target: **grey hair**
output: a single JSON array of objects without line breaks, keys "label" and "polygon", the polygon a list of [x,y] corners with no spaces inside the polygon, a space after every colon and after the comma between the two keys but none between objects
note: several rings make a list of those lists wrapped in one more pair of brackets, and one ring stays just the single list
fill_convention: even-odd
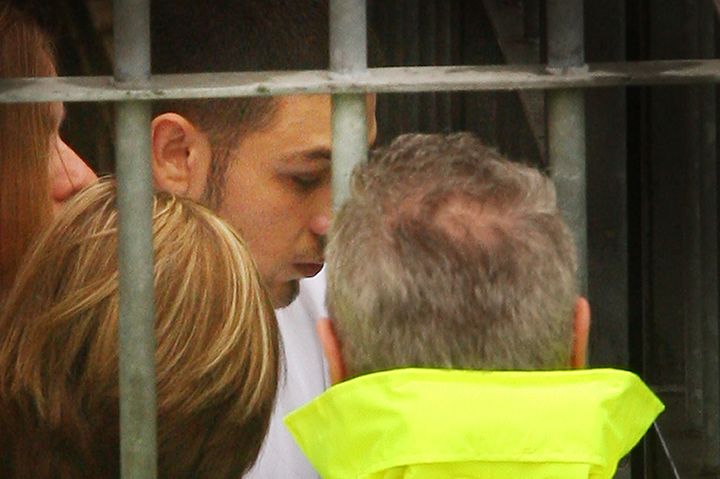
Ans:
[{"label": "grey hair", "polygon": [[484,369],[552,369],[569,367],[573,334],[572,315],[577,294],[575,249],[571,235],[558,210],[553,183],[537,169],[509,161],[468,133],[445,135],[403,134],[388,147],[376,150],[353,174],[350,198],[340,209],[331,228],[327,252],[328,274],[328,306],[334,321],[350,376],[398,367],[426,367]]}]

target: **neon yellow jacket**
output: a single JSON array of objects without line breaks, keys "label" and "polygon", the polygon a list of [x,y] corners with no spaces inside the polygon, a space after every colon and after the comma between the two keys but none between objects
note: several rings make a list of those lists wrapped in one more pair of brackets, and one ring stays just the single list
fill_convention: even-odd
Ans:
[{"label": "neon yellow jacket", "polygon": [[628,372],[608,369],[536,372],[503,372],[419,369],[399,369],[362,376],[336,385],[310,403],[287,416],[285,422],[301,448],[324,479],[451,479],[611,478],[619,461],[640,439],[664,406],[636,375]]}]

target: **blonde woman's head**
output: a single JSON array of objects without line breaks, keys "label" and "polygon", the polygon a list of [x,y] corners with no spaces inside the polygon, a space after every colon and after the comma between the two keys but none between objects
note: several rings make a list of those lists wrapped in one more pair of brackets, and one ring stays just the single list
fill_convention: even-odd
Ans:
[{"label": "blonde woman's head", "polygon": [[[118,217],[114,182],[104,181],[81,192],[39,240],[19,274],[0,320],[0,392],[3,404],[2,436],[15,438],[5,447],[16,477],[118,477],[118,278],[117,239]],[[200,205],[166,193],[155,194],[153,225],[154,238],[159,477],[237,478],[254,462],[265,434],[276,391],[279,363],[278,333],[273,309],[245,245],[226,223]]]}]

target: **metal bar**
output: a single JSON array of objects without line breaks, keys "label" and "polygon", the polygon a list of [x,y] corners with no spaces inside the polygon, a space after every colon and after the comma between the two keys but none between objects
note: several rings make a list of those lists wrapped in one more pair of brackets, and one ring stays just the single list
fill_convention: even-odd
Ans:
[{"label": "metal bar", "polygon": [[578,283],[582,294],[587,294],[587,239],[586,190],[585,137],[585,117],[583,92],[566,90],[549,92],[547,100],[548,132],[548,150],[551,173],[557,189],[558,204],[575,238],[578,260]]},{"label": "metal bar", "polygon": [[149,0],[114,0],[113,4],[114,20],[114,42],[115,58],[114,77],[117,82],[134,83],[144,83],[151,75],[150,60],[150,25]]},{"label": "metal bar", "polygon": [[583,67],[554,70],[540,64],[524,65],[471,66],[405,67],[375,68],[360,72],[340,74],[325,70],[307,71],[211,73],[156,75],[142,85],[119,83],[107,76],[6,79],[0,80],[0,103],[55,101],[69,102],[147,100],[187,98],[216,98],[302,94],[329,94],[340,93],[515,90],[525,89],[546,90],[638,85],[708,84],[720,82],[720,59],[707,60],[676,60],[589,64]]},{"label": "metal bar", "polygon": [[[706,182],[710,178],[703,178],[704,153],[710,153],[703,150],[706,106],[713,103],[700,86],[684,88],[682,92],[677,94],[676,103],[683,109],[678,112],[679,124],[687,125],[689,130],[682,134],[688,139],[685,146],[681,149],[685,159],[682,168],[686,178],[679,183],[687,185],[682,189],[685,199],[679,203],[684,205],[682,219],[683,238],[682,243],[684,257],[682,261],[684,279],[682,300],[685,330],[685,379],[686,389],[685,402],[689,426],[694,430],[703,431],[704,418],[707,412],[704,402],[704,385],[705,367],[703,330],[705,325],[708,289],[717,297],[717,288],[713,288],[713,282],[705,283],[706,257],[711,251],[707,251],[703,244],[708,229],[702,212],[710,205],[703,205]],[[702,7],[689,10],[678,8],[674,11],[686,43],[683,48],[686,53],[695,56],[701,55],[700,48],[704,36],[714,37],[704,25],[708,20],[702,18],[709,12],[702,12]],[[709,19],[712,25],[714,20],[711,14]]]},{"label": "metal bar", "polygon": [[330,70],[345,74],[363,72],[367,69],[367,21],[366,2],[362,0],[330,0]]},{"label": "metal bar", "polygon": [[549,66],[553,68],[568,68],[579,67],[584,64],[584,31],[583,22],[584,2],[576,0],[548,0],[546,13],[547,37],[547,61]]},{"label": "metal bar", "polygon": [[[360,89],[361,93],[333,95],[332,100],[333,177],[332,181],[333,205],[336,209],[348,195],[349,180],[353,167],[367,156],[366,93]],[[330,69],[340,75],[351,75],[362,78],[367,70],[367,17],[365,0],[330,0]]]},{"label": "metal bar", "polygon": [[[457,8],[459,5],[441,0],[437,2],[437,20],[438,28],[437,43],[438,65],[451,65],[454,63],[453,58],[453,30],[455,22],[453,20],[453,8]],[[439,121],[438,130],[453,130],[453,96],[450,92],[446,91],[438,94],[438,113]]]},{"label": "metal bar", "polygon": [[[702,338],[703,360],[703,466],[706,473],[720,473],[720,306],[718,302],[718,208],[717,143],[717,95],[715,86],[703,86],[698,88],[701,96],[700,115],[700,210],[702,226],[702,249],[703,321]],[[699,54],[703,57],[712,57],[715,53],[715,41],[716,33],[713,7],[706,4],[700,7],[698,18]]]},{"label": "metal bar", "polygon": [[[575,237],[578,256],[578,279],[581,293],[587,294],[587,228],[585,118],[584,92],[580,90],[556,90],[547,93],[548,144],[549,162],[553,178],[556,185],[559,205]],[[548,67],[553,71],[582,68],[584,62],[583,29],[583,2],[576,0],[548,0],[546,13],[547,19]]]},{"label": "metal bar", "polygon": [[701,106],[702,116],[700,170],[700,214],[702,225],[702,258],[701,262],[703,298],[702,335],[701,339],[702,355],[703,445],[703,466],[709,471],[720,472],[720,345],[718,287],[718,211],[717,207],[718,195],[717,172],[716,113],[715,87],[702,87],[701,95],[704,102]]},{"label": "metal bar", "polygon": [[[701,155],[700,148],[702,119],[700,114],[701,106],[704,101],[698,87],[689,87],[675,97],[676,104],[681,103],[685,105],[678,113],[678,124],[689,126],[689,131],[683,133],[688,139],[682,149],[684,160],[681,164],[671,175],[669,179],[683,185],[680,190],[680,207],[677,211],[683,237],[676,245],[682,244],[683,251],[679,255],[682,268],[668,284],[669,289],[675,287],[685,292],[679,301],[684,319],[683,323],[685,331],[685,356],[684,367],[686,391],[685,404],[689,426],[698,432],[702,429],[704,408],[703,403],[703,372],[705,365],[703,359],[703,297],[705,293],[703,286],[703,260],[702,237],[703,233],[701,211],[702,179],[700,175]],[[666,214],[665,210],[659,209],[661,215]]]},{"label": "metal bar", "polygon": [[[400,16],[402,24],[397,26],[401,29],[403,36],[403,42],[406,48],[404,62],[409,65],[418,66],[423,64],[420,59],[421,52],[420,18],[419,10],[420,6],[418,0],[410,1],[407,0],[400,5],[404,13]],[[404,131],[419,131],[420,111],[419,104],[422,99],[412,95],[403,95],[403,116],[405,117],[407,129]]]},{"label": "metal bar", "polygon": [[[608,88],[586,91],[586,114],[588,227],[588,260],[589,294],[592,298],[593,322],[601,324],[602,334],[591,334],[589,348],[591,354],[588,362],[595,367],[629,367],[629,322],[628,267],[628,143],[627,126],[632,123],[627,120],[628,103],[625,88]],[[586,26],[587,50],[593,54],[614,61],[624,58],[627,50],[625,0],[609,0],[602,2],[586,2],[584,15],[588,18],[608,18],[612,21],[587,22]]]},{"label": "metal bar", "polygon": [[[416,4],[419,11],[417,20],[418,24],[419,61],[418,65],[438,65],[443,63],[438,62],[438,43],[437,39],[438,33],[438,8],[435,1],[427,1]],[[418,106],[418,127],[415,131],[421,131],[428,132],[439,131],[437,119],[438,119],[438,94],[434,93],[424,95],[420,95],[417,102],[414,103]]]},{"label": "metal bar", "polygon": [[[120,103],[116,109],[116,145],[119,221],[119,285],[120,289],[119,326],[119,370],[121,478],[126,479],[155,479],[157,475],[157,430],[155,358],[154,293],[152,225],[152,182],[150,136],[151,111],[149,103],[130,101]],[[122,88],[144,87],[150,76],[150,10],[148,0],[114,0],[115,79]]]},{"label": "metal bar", "polygon": [[154,356],[155,346],[154,317],[152,228],[152,193],[150,153],[148,133],[151,116],[147,106],[133,102],[116,105],[116,144],[119,218],[120,306],[119,336],[120,344],[120,418],[122,479],[156,478],[156,412]]}]

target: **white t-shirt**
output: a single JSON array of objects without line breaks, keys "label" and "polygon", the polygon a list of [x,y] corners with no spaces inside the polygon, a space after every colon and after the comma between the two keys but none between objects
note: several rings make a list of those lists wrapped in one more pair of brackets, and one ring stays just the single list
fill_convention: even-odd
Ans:
[{"label": "white t-shirt", "polygon": [[284,354],[283,372],[268,433],[256,464],[244,477],[254,479],[315,479],[320,478],[294,441],[282,421],[284,416],[313,399],[329,387],[329,382],[326,363],[319,340],[316,333],[315,324],[317,320],[327,316],[324,303],[326,283],[324,268],[317,276],[300,281],[300,292],[295,301],[285,308],[276,311]]}]

